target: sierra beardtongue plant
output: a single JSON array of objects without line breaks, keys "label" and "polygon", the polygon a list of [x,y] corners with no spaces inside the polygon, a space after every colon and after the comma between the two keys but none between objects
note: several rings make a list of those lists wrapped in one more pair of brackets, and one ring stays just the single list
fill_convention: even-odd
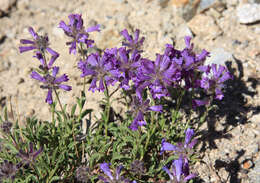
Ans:
[{"label": "sierra beardtongue plant", "polygon": [[[77,69],[82,73],[78,76],[84,79],[81,96],[76,99],[77,103],[73,105],[70,114],[66,105],[62,106],[57,90],[72,91],[72,86],[64,84],[70,80],[68,74],[59,75],[60,67],[54,65],[60,54],[50,48],[48,35],[41,36],[30,26],[28,30],[33,39],[21,39],[19,49],[20,53],[34,50],[34,57],[40,62],[39,67],[34,69],[31,74],[31,78],[40,82],[40,88],[48,90],[45,102],[49,104],[52,114],[52,122],[47,122],[28,117],[24,128],[16,124],[11,131],[12,126],[5,115],[5,119],[0,118],[2,131],[5,137],[4,142],[9,145],[4,146],[4,153],[0,153],[1,164],[0,171],[0,180],[23,180],[25,176],[30,182],[51,182],[55,181],[68,182],[74,181],[116,183],[123,182],[127,183],[148,182],[169,182],[180,183],[187,182],[198,175],[189,169],[194,162],[192,158],[196,151],[196,124],[190,124],[191,116],[188,116],[188,122],[184,123],[178,115],[184,115],[180,111],[183,96],[187,97],[194,110],[199,107],[209,107],[214,99],[222,100],[224,96],[225,82],[233,78],[225,66],[213,64],[205,65],[206,58],[211,54],[203,49],[199,54],[195,53],[191,37],[187,36],[184,40],[186,47],[180,50],[175,48],[173,44],[166,44],[163,53],[155,53],[155,61],[143,56],[145,38],[140,35],[140,30],[136,29],[132,34],[125,29],[120,32],[123,38],[122,45],[112,48],[108,48],[96,53],[89,52],[89,48],[93,47],[95,43],[90,37],[92,32],[100,32],[100,24],[86,28],[81,14],[70,14],[68,18],[70,22],[60,21],[59,26],[70,40],[65,43],[69,48],[69,53],[78,57]],[[86,119],[87,114],[91,115],[91,110],[85,108],[85,103],[88,99],[85,94],[86,78],[90,78],[89,91],[104,92],[105,110],[101,112],[101,119],[97,118],[95,122],[90,118]],[[127,116],[113,115],[112,107],[112,103],[115,101],[112,97],[120,89],[130,111]],[[165,101],[176,101],[173,110]],[[60,104],[61,112],[55,109],[56,100]],[[81,125],[85,120],[87,124],[85,132]],[[182,139],[181,142],[176,143],[176,139]],[[80,141],[76,140],[78,136],[82,137]],[[118,88],[111,92],[112,87]],[[111,167],[117,167],[114,172]],[[56,98],[52,97],[54,92]]]}]

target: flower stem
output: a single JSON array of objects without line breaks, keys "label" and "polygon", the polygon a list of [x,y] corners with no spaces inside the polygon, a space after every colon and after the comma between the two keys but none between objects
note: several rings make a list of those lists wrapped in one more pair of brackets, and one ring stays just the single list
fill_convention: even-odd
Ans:
[{"label": "flower stem", "polygon": [[64,116],[64,117],[68,119],[68,118],[63,108],[60,100],[57,92],[55,88],[54,91],[54,92],[58,101],[59,105]]},{"label": "flower stem", "polygon": [[[83,46],[81,42],[80,44],[80,49],[79,47],[82,57],[82,58],[85,62],[86,57],[84,53]],[[85,94],[86,83],[86,79],[84,76],[83,81],[83,90]]]},{"label": "flower stem", "polygon": [[108,88],[106,82],[104,82],[105,90],[104,95],[105,93],[106,101],[106,105],[105,112],[106,116],[105,123],[105,134],[107,137],[108,133],[108,124],[110,116],[110,97]]}]

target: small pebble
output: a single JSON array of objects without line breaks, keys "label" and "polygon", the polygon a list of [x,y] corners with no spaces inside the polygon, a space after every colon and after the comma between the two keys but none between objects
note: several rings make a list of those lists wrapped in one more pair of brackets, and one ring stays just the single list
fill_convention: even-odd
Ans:
[{"label": "small pebble", "polygon": [[242,167],[245,169],[249,169],[253,167],[253,163],[251,159],[249,159],[245,160],[242,164]]}]

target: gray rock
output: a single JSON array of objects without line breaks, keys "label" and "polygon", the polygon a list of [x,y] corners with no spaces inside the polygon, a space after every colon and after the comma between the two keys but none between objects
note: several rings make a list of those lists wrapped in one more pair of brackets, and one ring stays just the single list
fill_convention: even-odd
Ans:
[{"label": "gray rock", "polygon": [[201,0],[199,5],[198,10],[199,12],[203,12],[203,11],[208,9],[210,8],[214,8],[218,9],[218,8],[222,7],[222,10],[225,5],[221,0]]},{"label": "gray rock", "polygon": [[229,52],[226,51],[222,48],[218,48],[214,49],[214,50],[210,52],[210,57],[208,57],[205,64],[213,64],[213,63],[215,64],[226,65],[224,64],[228,61],[233,61],[234,59],[233,55]]},{"label": "gray rock", "polygon": [[260,159],[259,157],[257,161],[255,161],[255,165],[253,169],[248,173],[249,181],[251,183],[256,183],[260,182]]},{"label": "gray rock", "polygon": [[236,12],[238,19],[239,22],[243,24],[256,23],[254,22],[260,21],[260,4],[255,4],[256,3],[252,4],[243,4],[237,7]]}]

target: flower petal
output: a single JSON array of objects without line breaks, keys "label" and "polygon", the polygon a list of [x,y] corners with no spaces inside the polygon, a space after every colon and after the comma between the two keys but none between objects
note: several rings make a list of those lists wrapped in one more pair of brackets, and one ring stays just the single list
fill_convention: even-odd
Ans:
[{"label": "flower petal", "polygon": [[100,163],[100,168],[112,181],[114,179],[111,172],[109,168],[109,164],[107,163],[102,163],[101,165]]},{"label": "flower petal", "polygon": [[53,103],[52,94],[52,89],[49,89],[47,95],[45,102],[49,104],[52,104]]}]

